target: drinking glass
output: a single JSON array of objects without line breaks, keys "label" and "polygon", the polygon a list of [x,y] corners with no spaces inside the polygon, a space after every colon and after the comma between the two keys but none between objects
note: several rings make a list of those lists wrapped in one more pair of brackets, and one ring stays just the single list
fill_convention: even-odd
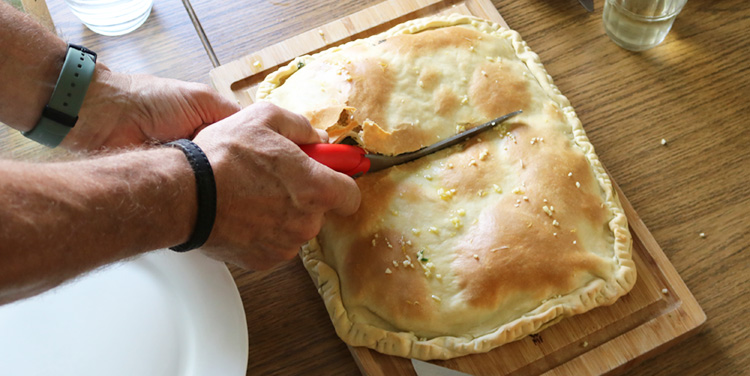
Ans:
[{"label": "drinking glass", "polygon": [[618,45],[628,50],[635,51],[641,51],[649,49],[661,43],[669,32],[675,19],[688,0],[605,0],[603,12],[603,25],[608,36]]},{"label": "drinking glass", "polygon": [[72,12],[91,30],[101,35],[113,36],[126,34],[136,29],[144,23],[150,14],[154,0],[65,0]]}]

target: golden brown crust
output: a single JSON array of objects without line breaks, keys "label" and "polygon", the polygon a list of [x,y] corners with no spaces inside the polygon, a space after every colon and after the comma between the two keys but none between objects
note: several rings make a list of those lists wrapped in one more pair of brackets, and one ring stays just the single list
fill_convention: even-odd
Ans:
[{"label": "golden brown crust", "polygon": [[527,89],[527,83],[522,78],[517,76],[506,66],[489,62],[484,62],[481,66],[477,67],[472,74],[471,85],[469,89],[469,99],[472,103],[476,103],[477,108],[486,118],[492,118],[502,114],[509,113],[518,109],[530,108],[530,95]]},{"label": "golden brown crust", "polygon": [[[424,359],[448,358],[485,351],[538,331],[564,317],[612,303],[631,289],[636,277],[627,222],[609,181],[569,102],[554,85],[536,56],[516,33],[484,20],[461,15],[413,20],[379,35],[298,59],[267,78],[257,96],[307,115],[315,127],[347,133],[369,150],[392,155],[416,149],[464,129],[520,108],[524,114],[463,144],[416,161],[356,179],[362,193],[362,205],[354,217],[329,216],[318,237],[303,248],[302,257],[321,294],[339,336],[350,345],[369,347],[387,354]],[[326,92],[309,102],[299,100],[301,93]]]}]

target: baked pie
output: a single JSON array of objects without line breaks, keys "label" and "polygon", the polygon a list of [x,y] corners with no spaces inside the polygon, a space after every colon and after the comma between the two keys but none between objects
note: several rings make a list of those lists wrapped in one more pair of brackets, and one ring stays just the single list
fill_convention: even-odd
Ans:
[{"label": "baked pie", "polygon": [[301,256],[323,299],[339,336],[349,345],[369,347],[385,354],[421,359],[442,359],[483,352],[539,331],[567,316],[582,313],[598,306],[611,304],[631,289],[636,279],[627,221],[611,183],[568,100],[558,90],[535,54],[516,32],[485,20],[460,14],[412,20],[377,35],[298,58],[271,75],[259,86],[257,97],[305,115],[315,127],[327,130],[334,141],[349,139],[373,153],[392,155],[413,151],[520,108],[523,113],[469,141],[409,163],[357,178],[363,197],[359,212],[349,217],[330,215],[318,236],[301,249]]}]

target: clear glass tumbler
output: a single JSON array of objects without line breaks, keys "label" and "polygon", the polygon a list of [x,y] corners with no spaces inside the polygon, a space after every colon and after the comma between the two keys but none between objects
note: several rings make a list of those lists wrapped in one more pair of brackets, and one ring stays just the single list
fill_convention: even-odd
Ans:
[{"label": "clear glass tumbler", "polygon": [[126,34],[140,27],[146,20],[150,14],[153,4],[153,0],[65,0],[65,2],[76,16],[92,31],[102,35],[113,36]]},{"label": "clear glass tumbler", "polygon": [[635,51],[641,51],[649,49],[661,43],[669,32],[676,17],[681,11],[687,0],[605,0],[603,12],[603,25],[608,36],[618,45],[628,50]]}]

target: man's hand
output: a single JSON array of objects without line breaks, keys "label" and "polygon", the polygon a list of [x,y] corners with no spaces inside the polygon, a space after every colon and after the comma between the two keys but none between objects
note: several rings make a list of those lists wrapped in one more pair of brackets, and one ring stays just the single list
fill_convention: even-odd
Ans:
[{"label": "man's hand", "polygon": [[305,118],[268,103],[258,103],[201,131],[194,140],[206,153],[213,168],[217,184],[218,202],[217,217],[213,231],[207,243],[202,249],[209,256],[250,269],[266,269],[281,261],[294,257],[302,244],[317,235],[323,223],[325,212],[332,211],[344,215],[354,214],[359,205],[360,193],[354,180],[311,159],[296,145],[325,142]]},{"label": "man's hand", "polygon": [[145,75],[131,75],[112,72],[100,64],[82,107],[78,122],[61,145],[71,150],[92,150],[140,145],[147,143],[161,143],[181,138],[191,139],[201,129],[238,111],[240,106],[221,96],[207,85]]},{"label": "man's hand", "polygon": [[[180,138],[192,138],[206,153],[214,169],[217,185],[217,217],[212,233],[203,251],[212,257],[254,269],[266,268],[295,255],[300,245],[317,234],[328,211],[344,215],[355,212],[361,195],[353,180],[318,163],[306,156],[296,145],[325,141],[327,135],[315,131],[304,118],[269,104],[258,104],[240,112],[238,106],[204,85],[142,75],[125,75],[111,72],[99,62],[76,125],[61,144],[69,149],[84,150],[125,147],[150,143],[158,144]],[[59,163],[32,163],[0,159],[0,222],[0,304],[34,295],[93,269],[149,251],[186,242],[195,223],[195,176],[181,150],[155,147],[129,150]],[[0,120],[20,131],[32,130],[51,95],[65,57],[66,44],[25,15],[0,0],[0,75],[7,90],[0,90]]]},{"label": "man's hand", "polygon": [[[199,130],[240,110],[238,105],[223,97],[206,85],[146,75],[132,75],[113,72],[99,59],[75,126],[60,145],[71,150],[93,150],[134,146],[150,143],[158,144],[180,138],[192,138]],[[63,40],[46,30],[29,16],[0,1],[0,62],[0,75],[3,88],[0,92],[0,121],[20,131],[30,131],[39,120],[45,105],[49,102],[66,56],[67,46]]]}]

